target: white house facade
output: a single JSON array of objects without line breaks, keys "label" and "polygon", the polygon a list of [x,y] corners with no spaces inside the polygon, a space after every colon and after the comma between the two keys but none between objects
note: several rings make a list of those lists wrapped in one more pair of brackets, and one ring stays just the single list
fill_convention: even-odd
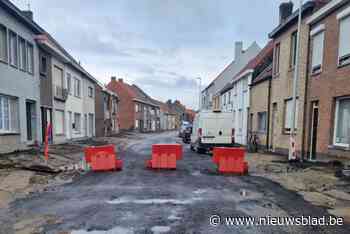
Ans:
[{"label": "white house facade", "polygon": [[261,49],[258,44],[254,42],[245,50],[243,50],[243,42],[235,42],[235,59],[202,91],[202,109],[220,109],[221,105],[221,90],[228,84],[233,81],[232,80],[245,65],[259,53]]},{"label": "white house facade", "polygon": [[15,150],[24,149],[30,145],[41,142],[40,98],[40,94],[39,89],[40,85],[40,81],[38,69],[38,48],[35,43],[35,36],[41,33],[42,29],[31,20],[31,12],[22,12],[9,1],[0,1],[0,153],[7,153]]}]

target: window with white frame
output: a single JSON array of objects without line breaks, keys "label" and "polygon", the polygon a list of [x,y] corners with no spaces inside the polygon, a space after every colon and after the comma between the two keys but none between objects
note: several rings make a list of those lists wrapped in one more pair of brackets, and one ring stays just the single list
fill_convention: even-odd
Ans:
[{"label": "window with white frame", "polygon": [[17,133],[18,131],[18,124],[19,120],[18,109],[18,100],[17,98],[13,98],[6,96],[0,95],[0,133]]},{"label": "window with white frame", "polygon": [[340,19],[339,24],[340,24],[339,41],[339,63],[340,67],[342,65],[350,64],[350,42],[349,44],[350,38],[350,15],[348,15],[345,17]]},{"label": "window with white frame", "polygon": [[19,37],[18,36],[18,40],[19,56],[19,67],[22,71],[26,71],[27,67],[27,59],[26,46],[26,42],[23,38]]},{"label": "window with white frame", "polygon": [[55,131],[56,135],[63,135],[64,133],[64,111],[60,110],[56,110],[55,113],[55,121],[54,119],[55,127]]},{"label": "window with white frame", "polygon": [[43,55],[41,55],[40,58],[40,62],[39,66],[40,74],[45,75],[47,75],[48,69],[48,64],[47,57]]},{"label": "window with white frame", "polygon": [[88,96],[92,98],[93,98],[93,88],[92,87],[88,87]]},{"label": "window with white frame", "polygon": [[0,26],[0,61],[2,61],[7,63],[8,61],[8,53],[7,40],[8,42],[7,35],[7,28],[1,25]]},{"label": "window with white frame", "polygon": [[81,114],[79,113],[75,113],[74,116],[74,130],[77,132],[81,132]]},{"label": "window with white frame", "polygon": [[[289,133],[291,131],[292,127],[293,108],[293,99],[292,99],[285,101],[285,112],[284,129],[285,133]],[[295,121],[295,130],[297,129],[298,117],[298,110],[299,102],[297,98],[296,100],[296,104]]]},{"label": "window with white frame", "polygon": [[337,99],[336,104],[335,122],[334,141],[334,145],[342,146],[345,147],[349,147],[350,145],[350,97],[346,97],[348,98],[341,98]]},{"label": "window with white frame", "polygon": [[317,73],[321,71],[322,69],[323,58],[324,44],[324,31],[322,31],[312,36],[312,73]]},{"label": "window with white frame", "polygon": [[9,42],[10,60],[10,64],[13,66],[17,67],[18,65],[18,49],[17,38],[17,34],[11,31],[9,33]]},{"label": "window with white frame", "polygon": [[74,96],[79,97],[81,97],[81,81],[79,79],[75,78],[74,81]]},{"label": "window with white frame", "polygon": [[258,115],[258,131],[264,133],[266,132],[267,128],[267,112],[259,112]]},{"label": "window with white frame", "polygon": [[32,44],[27,42],[27,57],[28,63],[27,67],[28,69],[27,68],[28,73],[33,74],[34,72],[34,48]]},{"label": "window with white frame", "polygon": [[67,90],[70,95],[72,94],[72,81],[71,74],[69,73],[66,74],[67,84]]},{"label": "window with white frame", "polygon": [[280,43],[277,43],[274,50],[274,74],[278,74],[279,73],[280,65]]},{"label": "window with white frame", "polygon": [[297,51],[297,40],[298,32],[296,31],[291,34],[291,39],[290,56],[290,67],[293,68],[295,67],[296,63],[297,53],[296,55]]}]

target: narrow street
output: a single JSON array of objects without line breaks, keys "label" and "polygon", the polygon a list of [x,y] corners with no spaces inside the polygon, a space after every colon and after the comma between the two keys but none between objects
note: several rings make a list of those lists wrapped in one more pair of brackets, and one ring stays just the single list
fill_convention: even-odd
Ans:
[{"label": "narrow street", "polygon": [[315,217],[329,215],[325,209],[313,205],[307,202],[299,195],[294,192],[286,190],[276,183],[264,178],[255,176],[224,176],[218,175],[209,155],[201,155],[191,152],[188,145],[184,145],[184,158],[179,162],[177,171],[153,171],[145,169],[144,163],[146,159],[150,158],[152,144],[159,143],[173,143],[181,141],[174,132],[152,135],[146,140],[139,141],[127,147],[125,151],[117,154],[124,162],[123,172],[95,173],[91,172],[78,178],[71,183],[62,186],[52,187],[47,191],[13,202],[9,208],[0,210],[0,216],[1,234],[7,234],[14,233],[13,224],[16,220],[23,220],[24,224],[30,217],[32,223],[38,216],[54,217],[54,221],[45,223],[43,227],[43,233],[101,234],[106,233],[348,233],[350,226],[319,226],[315,227],[291,226],[235,226],[229,227],[223,224],[215,227],[209,225],[209,216],[218,215],[222,217],[237,216],[252,216],[256,217],[267,216],[310,216]]}]

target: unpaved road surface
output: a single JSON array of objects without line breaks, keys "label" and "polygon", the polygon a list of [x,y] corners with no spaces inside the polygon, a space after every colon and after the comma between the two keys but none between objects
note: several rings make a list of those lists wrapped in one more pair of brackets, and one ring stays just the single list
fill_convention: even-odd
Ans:
[{"label": "unpaved road surface", "polygon": [[71,233],[75,234],[134,233],[349,233],[350,225],[336,226],[228,226],[224,224],[214,227],[209,225],[209,217],[214,214],[222,217],[233,216],[252,216],[256,217],[267,216],[328,216],[326,209],[312,205],[296,193],[285,189],[278,184],[262,177],[252,176],[224,176],[218,175],[209,155],[199,155],[190,151],[188,144],[184,148],[184,159],[178,163],[177,171],[151,171],[144,168],[144,161],[150,158],[152,143],[174,143],[177,139],[175,133],[162,133],[133,144],[117,155],[124,161],[124,169],[120,172],[96,173],[91,172],[75,180],[69,184],[53,187],[49,190],[11,203],[9,208],[0,210],[0,232],[5,234],[33,232],[42,233]]}]

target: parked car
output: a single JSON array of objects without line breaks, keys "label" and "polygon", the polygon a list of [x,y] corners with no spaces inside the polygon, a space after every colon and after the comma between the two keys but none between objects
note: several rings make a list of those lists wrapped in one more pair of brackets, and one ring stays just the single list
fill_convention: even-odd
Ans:
[{"label": "parked car", "polygon": [[187,127],[191,125],[189,122],[185,121],[183,121],[179,131],[179,137],[182,138],[184,137],[184,133]]},{"label": "parked car", "polygon": [[191,142],[192,126],[193,125],[188,125],[190,126],[187,126],[184,132],[183,141],[185,144],[189,144]]},{"label": "parked car", "polygon": [[193,125],[193,130],[191,136],[190,142],[191,146],[191,150],[195,151],[199,153],[204,153],[213,149],[213,147],[230,147],[234,146],[234,134],[235,132],[233,126],[233,113],[229,112],[213,111],[203,111],[197,114],[196,114]]}]

